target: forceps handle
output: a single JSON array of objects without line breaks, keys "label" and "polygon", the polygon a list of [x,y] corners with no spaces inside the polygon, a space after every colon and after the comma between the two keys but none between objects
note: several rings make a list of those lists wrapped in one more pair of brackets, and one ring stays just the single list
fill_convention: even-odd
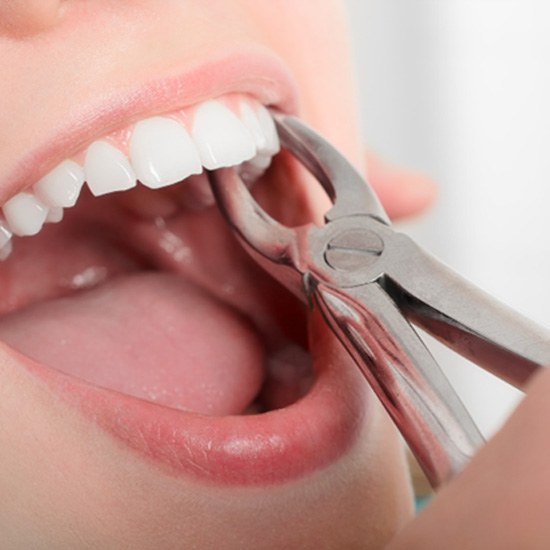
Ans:
[{"label": "forceps handle", "polygon": [[480,432],[425,345],[382,287],[375,283],[343,290],[320,283],[313,292],[312,298],[333,331],[349,353],[403,436],[433,487],[438,486],[451,478],[462,469],[483,442]]},{"label": "forceps handle", "polygon": [[550,366],[550,332],[498,301],[469,282],[429,254],[405,235],[396,234],[392,242],[393,252],[392,257],[398,258],[386,271],[388,278],[387,289],[407,317],[456,352],[516,387],[522,388],[530,377],[540,368]]}]

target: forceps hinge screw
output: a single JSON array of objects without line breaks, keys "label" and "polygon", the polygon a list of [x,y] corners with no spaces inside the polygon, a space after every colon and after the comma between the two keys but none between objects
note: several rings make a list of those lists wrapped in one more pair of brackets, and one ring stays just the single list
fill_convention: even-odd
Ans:
[{"label": "forceps hinge screw", "polygon": [[363,228],[351,228],[332,237],[327,244],[324,255],[326,263],[332,268],[336,270],[348,272],[364,269],[373,265],[381,255],[384,249],[384,243],[380,236],[371,230]]}]

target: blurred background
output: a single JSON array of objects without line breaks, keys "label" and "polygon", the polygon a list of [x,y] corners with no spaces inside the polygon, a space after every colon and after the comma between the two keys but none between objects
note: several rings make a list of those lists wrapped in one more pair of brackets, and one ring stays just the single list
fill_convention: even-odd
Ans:
[{"label": "blurred background", "polygon": [[[400,224],[400,228],[478,285],[546,327],[550,327],[550,130],[550,3],[546,0],[348,0],[362,105],[362,127],[367,145],[387,160],[419,169],[437,180],[441,193],[434,209],[424,217]],[[515,405],[521,394],[431,341],[432,350],[486,435],[492,434]]]}]

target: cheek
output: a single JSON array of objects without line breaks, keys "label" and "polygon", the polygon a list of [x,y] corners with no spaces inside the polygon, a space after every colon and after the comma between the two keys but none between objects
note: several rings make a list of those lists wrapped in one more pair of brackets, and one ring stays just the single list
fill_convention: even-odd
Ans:
[{"label": "cheek", "polygon": [[[314,9],[308,0],[289,1],[274,3],[255,3],[249,6],[250,12],[254,12],[255,26],[262,29],[259,33],[270,47],[277,52],[288,66],[298,85],[300,117],[339,149],[357,169],[360,173],[364,173],[364,150],[359,123],[359,109],[347,16],[342,2],[330,1],[315,4]],[[318,212],[324,212],[329,206],[325,195],[318,186],[310,186],[309,203]]]},{"label": "cheek", "polygon": [[357,118],[356,86],[353,70],[347,15],[342,2],[328,0],[314,4],[308,0],[284,0],[280,2],[253,2],[249,0],[243,12],[250,18],[249,27],[257,29],[257,36],[279,54],[290,68],[298,83],[301,115],[341,148],[359,165],[362,161]]}]

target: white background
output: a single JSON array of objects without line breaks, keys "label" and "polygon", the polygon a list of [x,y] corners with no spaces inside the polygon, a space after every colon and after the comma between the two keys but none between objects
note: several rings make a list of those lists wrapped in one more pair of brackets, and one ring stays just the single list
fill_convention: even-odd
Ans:
[{"label": "white background", "polygon": [[[545,326],[550,327],[550,149],[550,2],[542,0],[348,0],[362,103],[362,123],[367,144],[387,159],[417,168],[431,175],[441,187],[437,207],[426,216],[401,227],[469,279]],[[519,397],[515,391],[435,345],[434,352],[486,434],[493,432]]]}]

